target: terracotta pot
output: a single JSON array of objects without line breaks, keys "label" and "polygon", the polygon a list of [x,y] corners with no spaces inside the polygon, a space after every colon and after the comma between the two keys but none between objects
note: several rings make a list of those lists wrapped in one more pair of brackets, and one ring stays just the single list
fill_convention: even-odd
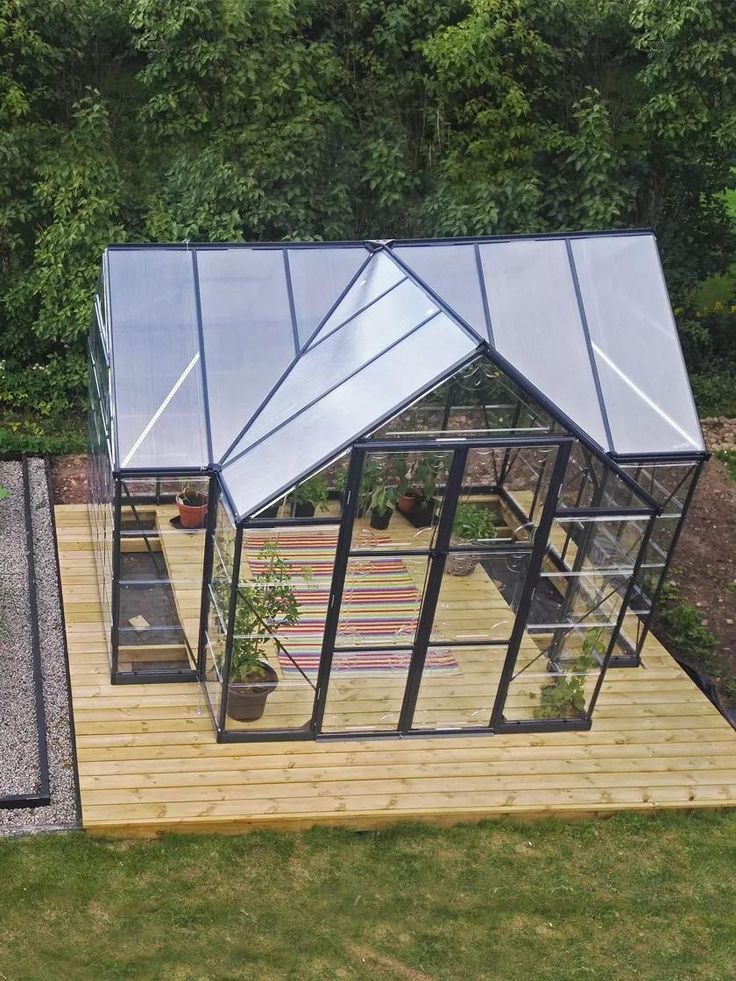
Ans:
[{"label": "terracotta pot", "polygon": [[265,676],[253,682],[242,682],[232,683],[228,686],[227,715],[234,720],[246,722],[258,720],[262,717],[268,696],[277,688],[279,680],[277,673],[269,664],[262,662],[262,666]]},{"label": "terracotta pot", "polygon": [[407,493],[400,496],[397,502],[397,510],[402,514],[408,518],[413,511],[417,502],[417,498],[415,494],[411,493]]},{"label": "terracotta pot", "polygon": [[200,528],[204,526],[208,509],[207,497],[205,495],[204,504],[197,506],[188,505],[184,503],[180,493],[176,498],[176,502],[178,509],[182,528]]}]

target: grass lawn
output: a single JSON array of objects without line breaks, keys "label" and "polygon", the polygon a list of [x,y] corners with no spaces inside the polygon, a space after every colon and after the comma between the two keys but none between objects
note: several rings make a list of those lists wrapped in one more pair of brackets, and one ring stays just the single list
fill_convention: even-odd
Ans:
[{"label": "grass lawn", "polygon": [[333,979],[500,979],[644,978],[655,979],[733,978],[736,967],[736,813],[650,817],[621,816],[602,822],[517,824],[497,823],[443,830],[411,825],[375,834],[317,830],[301,834],[255,834],[238,838],[173,836],[151,842],[99,842],[77,834],[0,842],[0,979],[96,979]]}]

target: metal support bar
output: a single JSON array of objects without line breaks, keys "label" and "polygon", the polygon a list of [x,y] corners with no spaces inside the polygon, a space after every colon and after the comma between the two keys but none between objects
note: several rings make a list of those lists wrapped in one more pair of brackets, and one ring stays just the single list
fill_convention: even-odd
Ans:
[{"label": "metal support bar", "polygon": [[222,687],[217,726],[218,732],[224,732],[227,706],[229,682],[232,659],[237,601],[242,554],[243,536],[243,529],[238,526],[236,533],[229,603],[226,638],[225,653],[222,672]]},{"label": "metal support bar", "polygon": [[547,549],[554,515],[571,451],[571,442],[562,442],[559,448],[551,476],[549,488],[538,527],[535,534],[531,559],[519,600],[518,609],[511,635],[508,652],[502,671],[489,725],[494,728],[503,723],[503,711],[509,687],[513,677],[521,644],[527,624],[533,595]]}]

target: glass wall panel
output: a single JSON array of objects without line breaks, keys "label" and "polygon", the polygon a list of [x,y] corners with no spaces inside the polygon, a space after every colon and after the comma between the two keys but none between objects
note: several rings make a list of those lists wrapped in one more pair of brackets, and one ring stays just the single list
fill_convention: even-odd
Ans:
[{"label": "glass wall panel", "polygon": [[437,525],[441,514],[447,474],[452,458],[452,452],[433,451],[403,452],[399,450],[386,452],[370,452],[365,455],[359,488],[358,504],[351,543],[352,550],[427,550],[433,546]]},{"label": "glass wall panel", "polygon": [[328,248],[321,246],[313,248],[296,248],[288,249],[289,266],[300,346],[304,348],[322,321],[328,314],[361,266],[370,256],[363,245],[352,248]]},{"label": "glass wall panel", "polygon": [[[515,538],[528,538],[532,536],[541,517],[557,452],[557,446],[513,448],[503,451],[495,451],[490,466],[498,469],[498,483],[503,497],[511,510],[512,530]],[[477,480],[469,468],[477,458],[474,450],[469,461],[469,466],[464,487],[472,487]]]},{"label": "glass wall panel", "polygon": [[322,731],[327,732],[389,731],[397,730],[412,653],[411,649],[394,648],[385,652],[374,652],[369,659],[364,652],[335,650],[332,661],[330,685],[328,689]]},{"label": "glass wall panel", "polygon": [[459,643],[508,642],[514,623],[520,595],[529,566],[530,551],[495,553],[485,552],[452,552],[447,556],[431,636],[432,642],[449,641]]},{"label": "glass wall panel", "polygon": [[234,630],[228,695],[226,729],[231,732],[271,729],[301,729],[310,726],[335,557],[338,529],[318,526],[245,529]]},{"label": "glass wall panel", "polygon": [[[472,727],[488,727],[507,650],[506,645],[447,645],[435,643],[428,649],[428,665],[422,675],[413,723],[413,729],[460,729]],[[442,664],[442,670],[433,669],[432,664]]]},{"label": "glass wall panel", "polygon": [[563,632],[553,649],[552,644],[542,649],[525,646],[520,652],[514,676],[510,684],[504,705],[503,716],[506,721],[521,722],[564,720],[580,720],[586,718],[595,686],[600,676],[613,631],[604,627],[574,627]]},{"label": "glass wall panel", "polygon": [[196,666],[199,637],[205,532],[208,508],[209,478],[151,478],[121,478],[121,500],[118,668],[119,672],[154,673],[178,673],[191,670]]}]

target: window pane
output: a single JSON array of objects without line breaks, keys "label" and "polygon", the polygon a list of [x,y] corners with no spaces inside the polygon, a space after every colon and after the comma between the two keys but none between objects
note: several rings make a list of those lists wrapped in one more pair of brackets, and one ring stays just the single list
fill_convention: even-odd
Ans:
[{"label": "window pane", "polygon": [[[422,678],[412,728],[446,729],[488,726],[491,715],[502,668],[507,654],[507,646],[457,646],[447,647],[437,644],[429,648],[427,662]],[[442,671],[432,666],[441,663],[446,665]],[[453,659],[454,664],[445,664],[448,657]]]},{"label": "window pane", "polygon": [[427,558],[420,556],[369,556],[349,558],[345,579],[336,642],[338,647],[359,647],[408,646],[413,643],[419,616],[427,571]]}]

